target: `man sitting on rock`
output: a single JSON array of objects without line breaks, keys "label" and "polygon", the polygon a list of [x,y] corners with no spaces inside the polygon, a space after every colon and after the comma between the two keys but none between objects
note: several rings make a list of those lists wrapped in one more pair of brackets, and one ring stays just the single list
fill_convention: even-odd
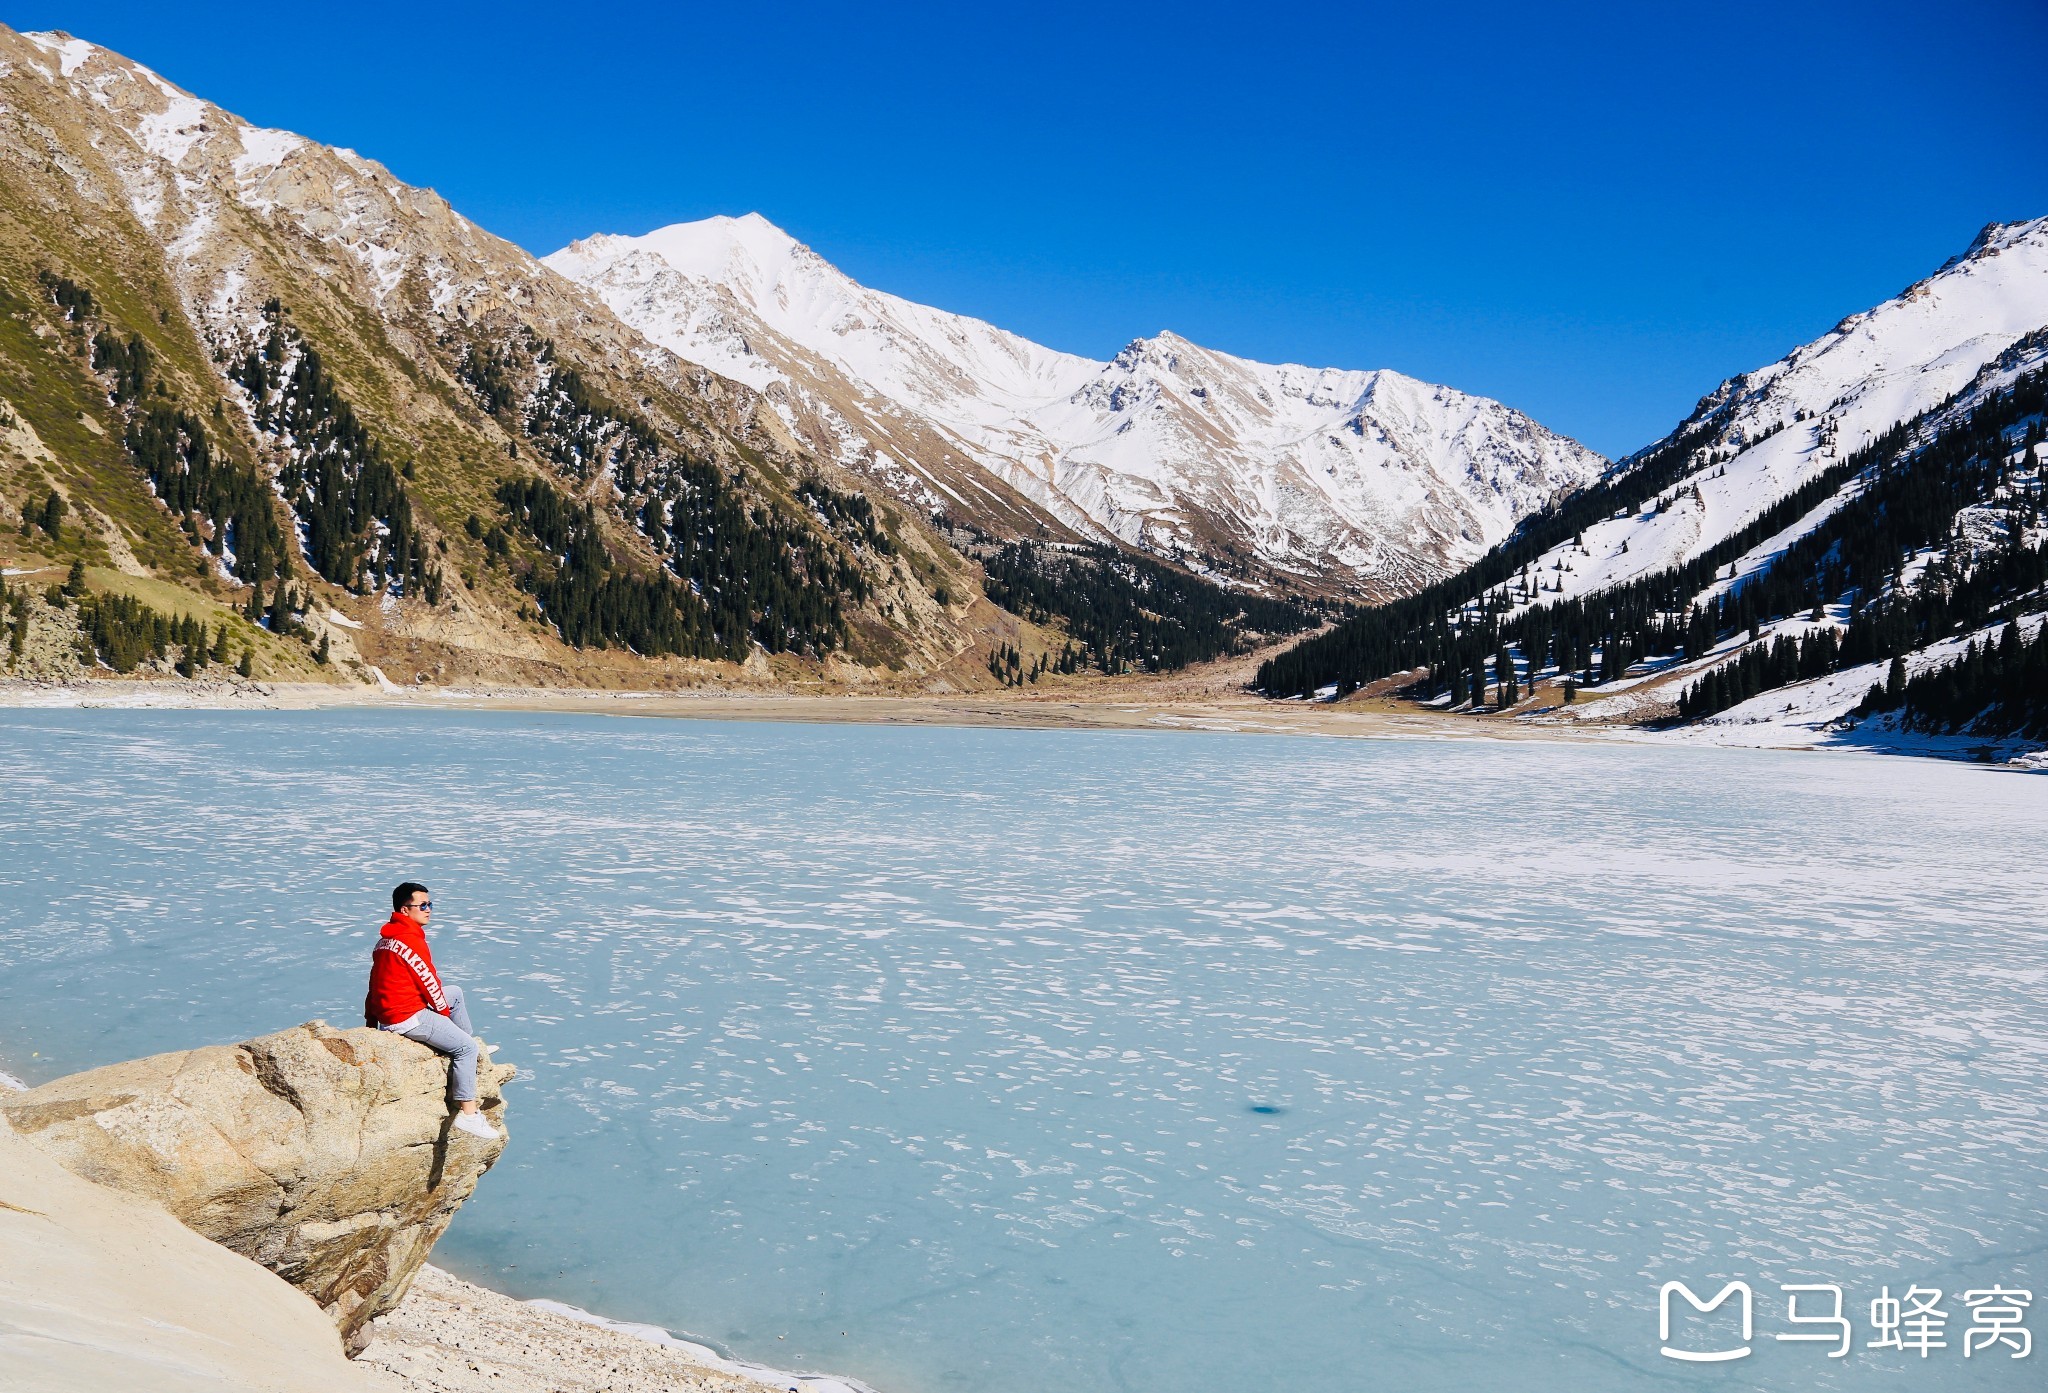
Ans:
[{"label": "man sitting on rock", "polygon": [[373,955],[365,1012],[366,1024],[410,1038],[450,1057],[452,1095],[458,1107],[454,1128],[479,1138],[496,1139],[497,1131],[477,1112],[477,1069],[479,1048],[460,988],[442,982],[434,966],[424,930],[433,909],[428,887],[408,881],[393,889],[393,916],[383,927]]}]

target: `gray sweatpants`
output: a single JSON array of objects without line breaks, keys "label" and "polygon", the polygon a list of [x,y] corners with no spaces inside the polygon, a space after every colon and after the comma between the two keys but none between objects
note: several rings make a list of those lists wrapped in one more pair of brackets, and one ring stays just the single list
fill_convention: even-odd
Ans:
[{"label": "gray sweatpants", "polygon": [[453,1098],[457,1103],[475,1101],[478,1052],[462,989],[443,982],[443,989],[450,1002],[451,1010],[448,1016],[424,1010],[406,1023],[379,1027],[426,1045],[450,1058]]}]

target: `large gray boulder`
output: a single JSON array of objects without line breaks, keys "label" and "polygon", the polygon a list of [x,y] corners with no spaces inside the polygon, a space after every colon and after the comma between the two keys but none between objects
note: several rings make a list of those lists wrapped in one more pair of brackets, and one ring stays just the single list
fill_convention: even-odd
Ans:
[{"label": "large gray boulder", "polygon": [[[333,1321],[351,1355],[367,1344],[371,1319],[398,1306],[433,1245],[506,1145],[452,1129],[445,1058],[397,1035],[363,1028],[340,1030],[318,1021],[243,1043],[154,1056],[73,1075],[25,1092],[0,1094],[0,1108],[18,1135],[88,1180],[154,1200],[195,1231],[263,1265],[313,1298]],[[491,1063],[486,1052],[479,1067],[479,1102],[486,1116],[503,1132],[502,1085],[517,1071]]]}]

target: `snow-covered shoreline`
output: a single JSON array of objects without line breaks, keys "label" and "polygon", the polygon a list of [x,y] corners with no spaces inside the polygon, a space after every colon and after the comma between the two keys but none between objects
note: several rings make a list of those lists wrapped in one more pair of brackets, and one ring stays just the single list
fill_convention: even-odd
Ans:
[{"label": "snow-covered shoreline", "polygon": [[869,1385],[848,1377],[826,1373],[785,1371],[745,1360],[725,1357],[709,1346],[679,1338],[659,1326],[617,1321],[567,1304],[547,1299],[536,1299],[523,1303],[533,1309],[602,1329],[618,1332],[681,1353],[693,1363],[802,1393],[877,1393]]},{"label": "snow-covered shoreline", "polygon": [[[252,684],[110,681],[55,684],[0,680],[0,709],[295,711],[355,709],[495,711],[832,724],[936,725],[1020,729],[1140,730],[1412,740],[1663,743],[1972,762],[2017,772],[2048,772],[2048,752],[2031,742],[1920,734],[1879,719],[1847,731],[1834,724],[1869,685],[1867,672],[1859,669],[1762,697],[1695,725],[1662,729],[1586,719],[1567,708],[1543,708],[1505,717],[1453,715],[1431,710],[1363,710],[1340,704],[1266,701],[1247,696],[1185,700],[1135,689],[1057,696],[800,694],[772,689],[655,691],[570,688],[372,688],[309,684]],[[1817,703],[1794,699],[1789,710],[1766,710],[1809,686],[1841,687]]]}]

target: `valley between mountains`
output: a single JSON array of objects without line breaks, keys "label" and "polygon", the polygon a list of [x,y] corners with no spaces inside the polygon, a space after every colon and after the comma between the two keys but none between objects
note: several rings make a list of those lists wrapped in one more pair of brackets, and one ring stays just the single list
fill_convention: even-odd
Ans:
[{"label": "valley between mountains", "polygon": [[359,154],[250,124],[82,38],[0,30],[0,560],[6,570],[0,677],[15,689],[251,693],[261,688],[820,692],[1057,702],[1200,700],[1560,727],[1679,729],[1686,738],[1964,750],[2014,758],[2048,740],[2048,529],[2042,517],[2048,325],[2048,220],[1991,225],[1945,267],[1780,360],[1720,384],[1664,439],[1613,463],[1504,405],[1395,372],[1251,363],[1160,331],[1098,362],[860,285],[761,216],[721,217],[633,236],[598,233],[537,259]]}]

